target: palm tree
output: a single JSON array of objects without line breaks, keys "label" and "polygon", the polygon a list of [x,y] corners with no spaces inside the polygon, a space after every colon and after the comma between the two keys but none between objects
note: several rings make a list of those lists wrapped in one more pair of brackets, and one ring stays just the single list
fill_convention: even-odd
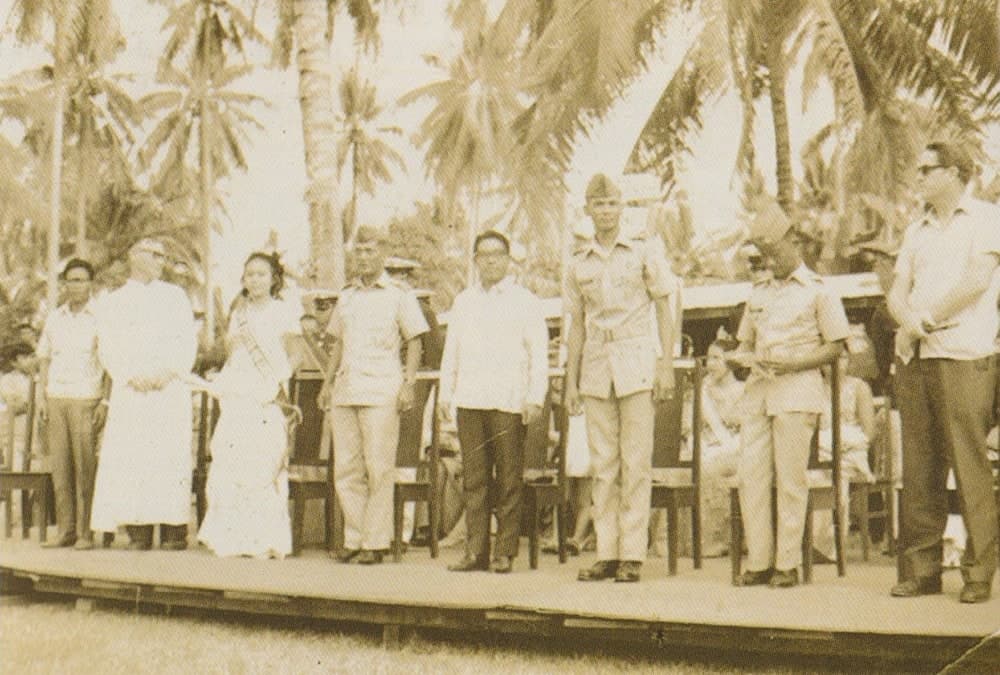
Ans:
[{"label": "palm tree", "polygon": [[[211,232],[217,227],[211,214],[215,205],[215,184],[235,165],[245,170],[246,164],[242,143],[247,141],[247,127],[263,128],[247,108],[264,100],[251,94],[229,91],[228,86],[253,70],[247,65],[231,66],[228,60],[234,56],[245,56],[245,44],[251,41],[262,43],[267,41],[237,3],[230,0],[184,0],[170,11],[163,27],[171,31],[159,64],[157,80],[175,89],[147,96],[141,102],[150,112],[169,109],[151,134],[139,157],[148,167],[162,148],[169,148],[155,184],[162,194],[172,194],[191,185],[187,161],[192,131],[197,121],[197,187],[200,230],[200,250],[204,279],[205,331],[214,336],[215,325],[211,263]],[[175,64],[186,50],[185,73]]]},{"label": "palm tree", "polygon": [[[264,129],[252,112],[252,106],[267,103],[256,95],[231,90],[231,85],[251,71],[249,66],[228,67],[207,77],[189,74],[166,64],[161,64],[159,81],[172,88],[148,95],[139,103],[151,115],[161,115],[139,153],[140,161],[145,168],[158,168],[152,180],[154,191],[164,199],[171,200],[186,194],[196,194],[199,229],[199,255],[204,276],[206,330],[215,331],[212,291],[210,235],[218,227],[211,215],[217,203],[215,183],[234,168],[247,169],[244,146],[249,138],[248,129]],[[191,166],[192,156],[196,162],[196,168]]]},{"label": "palm tree", "polygon": [[341,172],[349,160],[351,164],[351,198],[344,221],[344,241],[350,240],[356,227],[357,213],[357,202],[359,191],[374,196],[376,182],[385,182],[391,179],[390,163],[401,169],[405,169],[405,162],[399,152],[389,144],[385,138],[390,135],[401,136],[402,130],[395,126],[377,126],[376,121],[382,112],[382,107],[377,103],[375,86],[366,80],[360,78],[356,69],[352,69],[341,82],[339,89],[341,111],[338,117],[340,136],[337,147],[337,171]]},{"label": "palm tree", "polygon": [[401,97],[400,104],[405,106],[424,98],[433,100],[433,108],[422,123],[415,137],[417,146],[427,145],[426,156],[428,170],[451,203],[464,195],[471,205],[467,247],[469,264],[468,277],[472,280],[472,243],[480,225],[480,202],[485,190],[512,175],[512,152],[516,144],[515,123],[524,110],[518,98],[515,53],[499,22],[489,22],[480,2],[458,3],[452,19],[463,33],[463,51],[448,67],[448,77],[414,89]]},{"label": "palm tree", "polygon": [[273,60],[282,68],[288,68],[294,51],[299,76],[299,96],[302,118],[307,182],[306,197],[309,207],[310,247],[310,277],[316,285],[339,288],[345,281],[344,239],[343,224],[337,217],[337,127],[331,74],[330,47],[336,14],[341,6],[346,6],[360,42],[370,45],[376,45],[378,17],[374,9],[378,0],[277,0],[278,26],[273,44]]}]

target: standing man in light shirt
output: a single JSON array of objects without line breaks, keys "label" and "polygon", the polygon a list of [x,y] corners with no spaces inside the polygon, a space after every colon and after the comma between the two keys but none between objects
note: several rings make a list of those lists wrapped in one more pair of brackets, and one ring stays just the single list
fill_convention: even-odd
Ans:
[{"label": "standing man in light shirt", "polygon": [[130,248],[128,256],[130,276],[124,285],[95,300],[99,357],[112,382],[107,423],[101,441],[91,517],[92,530],[112,533],[121,525],[128,531],[130,550],[150,550],[153,545],[154,524],[160,524],[160,547],[165,550],[181,550],[187,547],[187,530],[191,515],[191,481],[193,464],[191,446],[192,413],[191,390],[181,379],[190,372],[196,357],[197,341],[193,310],[184,289],[161,280],[166,260],[165,244],[154,238],[142,238]]},{"label": "standing man in light shirt", "polygon": [[907,229],[897,258],[894,281],[888,297],[889,310],[899,325],[896,337],[897,374],[896,387],[902,424],[903,454],[900,546],[903,558],[902,577],[890,593],[897,598],[941,593],[942,539],[948,515],[947,478],[949,467],[954,469],[968,541],[961,564],[964,585],[959,598],[964,603],[987,602],[997,567],[998,522],[986,438],[994,420],[996,376],[995,340],[998,329],[997,301],[1000,290],[1000,208],[969,197],[967,187],[974,172],[973,161],[960,146],[949,143],[930,143],[921,154],[917,186],[926,204],[924,215]]},{"label": "standing man in light shirt", "polygon": [[47,446],[53,478],[59,536],[45,547],[74,547],[78,550],[92,549],[94,545],[89,521],[97,462],[95,445],[97,433],[103,425],[107,414],[107,381],[98,357],[97,336],[97,321],[91,301],[91,290],[94,274],[92,264],[75,257],[67,263],[60,277],[65,286],[66,301],[47,317],[36,352],[40,360],[40,382],[43,390],[37,411],[46,424]]},{"label": "standing man in light shirt", "polygon": [[638,582],[647,551],[652,469],[654,402],[674,396],[673,350],[674,328],[671,318],[671,295],[678,287],[660,240],[623,235],[620,224],[623,208],[620,189],[605,175],[596,174],[586,188],[586,212],[594,224],[594,236],[575,252],[567,274],[567,310],[570,317],[565,401],[570,415],[585,411],[593,477],[593,514],[597,543],[597,563],[579,572],[580,581],[611,579],[620,582]]},{"label": "standing man in light shirt", "polygon": [[[489,566],[495,573],[509,573],[518,551],[525,426],[539,419],[547,390],[548,333],[539,299],[508,275],[510,264],[510,242],[503,234],[490,229],[476,237],[473,254],[480,282],[462,291],[453,302],[442,360],[439,401],[442,410],[449,411],[455,405],[459,441],[462,453],[467,533],[466,554],[463,560],[448,568],[453,571],[485,570]],[[495,506],[498,526],[490,564],[490,515]],[[496,504],[489,504],[490,484],[495,485]]]},{"label": "standing man in light shirt", "polygon": [[[328,330],[335,338],[329,365],[329,374],[320,397],[323,404],[329,399],[335,452],[334,463],[336,492],[344,514],[344,547],[337,557],[340,562],[348,562],[356,557],[358,564],[380,564],[392,538],[393,487],[395,483],[400,413],[415,404],[416,373],[421,357],[420,336],[429,330],[414,292],[406,285],[390,278],[384,270],[384,244],[381,234],[371,226],[362,226],[357,231],[353,248],[358,274],[342,291],[331,318]],[[400,351],[405,342],[405,369],[400,362]]]}]

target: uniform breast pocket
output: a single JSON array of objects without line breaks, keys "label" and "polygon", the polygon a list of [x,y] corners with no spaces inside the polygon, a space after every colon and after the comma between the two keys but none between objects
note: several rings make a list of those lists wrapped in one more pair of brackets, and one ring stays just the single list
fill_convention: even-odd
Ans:
[{"label": "uniform breast pocket", "polygon": [[599,276],[580,277],[578,279],[578,284],[582,295],[589,304],[600,301],[602,296],[601,289],[601,281]]}]

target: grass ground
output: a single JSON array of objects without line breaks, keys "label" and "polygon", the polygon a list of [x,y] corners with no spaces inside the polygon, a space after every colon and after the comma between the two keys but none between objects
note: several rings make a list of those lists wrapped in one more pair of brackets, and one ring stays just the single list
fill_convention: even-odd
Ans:
[{"label": "grass ground", "polygon": [[746,672],[783,674],[836,671],[824,668],[725,661],[708,654],[680,656],[662,652],[637,655],[610,647],[590,646],[583,652],[572,646],[533,641],[477,638],[472,641],[452,635],[424,634],[408,637],[398,649],[383,648],[376,633],[366,629],[293,621],[269,621],[234,615],[157,615],[104,606],[92,612],[76,611],[69,601],[5,596],[0,607],[0,670],[4,673],[103,673],[183,673],[187,675],[206,673],[250,674],[255,673],[447,673],[451,675],[498,673],[510,674],[553,673],[630,673],[702,674]]}]

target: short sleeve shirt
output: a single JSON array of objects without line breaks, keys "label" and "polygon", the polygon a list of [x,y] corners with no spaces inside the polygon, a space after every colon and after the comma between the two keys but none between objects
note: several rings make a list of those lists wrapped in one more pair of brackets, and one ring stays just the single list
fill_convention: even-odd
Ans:
[{"label": "short sleeve shirt", "polygon": [[40,357],[49,360],[46,394],[52,398],[95,399],[100,397],[103,372],[98,356],[97,333],[97,319],[90,301],[77,312],[71,311],[67,305],[58,306],[48,317],[39,340],[37,352]]},{"label": "short sleeve shirt", "polygon": [[580,378],[580,393],[586,396],[608,399],[613,394],[620,397],[652,389],[658,345],[657,331],[651,301],[673,294],[678,286],[659,238],[630,238],[620,235],[611,248],[607,250],[592,239],[575,253],[568,272],[566,301],[568,312],[583,311],[585,326],[585,339]]},{"label": "short sleeve shirt", "polygon": [[[752,345],[756,357],[762,360],[792,358],[810,353],[823,345],[847,339],[850,329],[840,298],[824,284],[821,277],[801,264],[788,278],[781,280],[773,279],[754,285],[736,336],[740,342]],[[754,374],[747,380],[743,408],[745,413],[772,415],[787,412],[802,412],[821,413],[826,406],[825,391],[820,371],[815,369],[770,378]]]},{"label": "short sleeve shirt", "polygon": [[[992,204],[968,198],[963,200],[949,223],[942,223],[930,213],[907,228],[898,256],[897,267],[908,266],[912,274],[912,283],[906,299],[912,308],[924,308],[941,297],[960,281],[970,262],[978,255],[987,254],[1000,256],[1000,208]],[[950,327],[935,331],[921,341],[920,358],[942,358],[958,360],[970,360],[988,357],[995,352],[994,341],[998,331],[997,299],[1000,292],[1000,270],[996,270],[989,289],[977,300],[948,320]]]},{"label": "short sleeve shirt", "polygon": [[403,379],[400,352],[403,343],[426,332],[428,327],[415,294],[412,290],[383,273],[372,285],[366,286],[359,281],[352,282],[342,291],[330,321],[329,332],[342,343],[341,357],[333,387],[332,404],[344,406],[378,406],[395,404]]}]

